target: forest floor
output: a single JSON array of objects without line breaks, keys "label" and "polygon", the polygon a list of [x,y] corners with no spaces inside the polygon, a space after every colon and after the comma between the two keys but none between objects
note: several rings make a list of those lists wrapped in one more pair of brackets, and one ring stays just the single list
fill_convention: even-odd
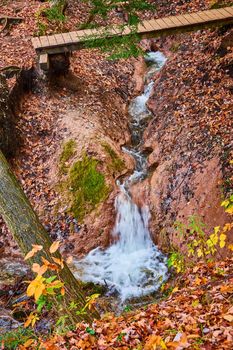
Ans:
[{"label": "forest floor", "polygon": [[[232,259],[225,258],[211,263],[197,263],[195,267],[187,267],[183,274],[178,275],[176,283],[172,282],[163,287],[163,297],[156,303],[135,311],[126,310],[120,317],[108,313],[99,321],[95,321],[92,325],[78,324],[77,329],[64,335],[57,334],[43,341],[38,334],[22,336],[21,349],[36,349],[39,343],[42,349],[52,350],[63,349],[110,349],[133,349],[137,350],[170,349],[232,349],[233,339],[232,323],[233,319],[232,298],[233,282]],[[60,79],[47,83],[39,78],[37,85],[23,99],[17,124],[22,140],[22,144],[15,158],[11,159],[12,166],[33,206],[53,239],[62,239],[65,243],[62,252],[72,254],[75,248],[73,242],[80,229],[80,224],[73,216],[62,211],[54,217],[54,208],[57,204],[58,195],[51,180],[51,160],[57,160],[62,140],[67,131],[58,125],[58,116],[67,113],[67,108],[89,108],[90,101],[97,111],[105,115],[103,126],[107,124],[107,119],[117,112],[117,105],[110,108],[109,101],[115,98],[115,90],[119,93],[121,101],[126,105],[133,95],[133,86],[132,77],[135,61],[131,60],[115,62],[105,61],[106,56],[97,50],[93,51],[83,50],[82,53],[75,53],[72,59],[72,79],[68,82]],[[11,1],[5,0],[0,10],[1,15],[23,17],[23,22],[5,28],[0,34],[1,45],[0,69],[10,65],[28,68],[35,65],[36,56],[31,44],[31,37],[39,31],[36,14],[40,8],[46,6],[38,1]],[[216,91],[218,114],[218,120],[202,119],[205,128],[210,121],[213,134],[217,135],[223,131],[224,142],[227,146],[231,142],[230,103],[222,105],[222,97],[225,91]],[[210,2],[196,0],[191,2],[173,1],[168,6],[167,1],[160,0],[157,6],[158,16],[171,15],[209,8]],[[15,258],[17,263],[23,264],[16,244],[4,224],[1,225],[0,250],[4,263]],[[73,30],[86,19],[85,5],[73,0],[67,10],[68,21],[60,25],[64,31]],[[22,286],[20,273],[16,285],[3,287],[3,299],[0,305],[3,309],[10,297],[16,297]],[[208,80],[212,67],[210,62],[205,62],[202,55],[196,57],[195,65],[201,67],[203,81]],[[88,243],[87,251],[99,244],[103,244],[104,238],[95,237],[95,242]],[[82,252],[84,252],[87,234],[84,233],[79,242]],[[57,23],[48,23],[47,33],[52,33],[57,27]],[[182,81],[188,78],[185,74],[193,75],[192,68],[182,71]],[[2,340],[1,349],[10,349],[10,340]],[[232,92],[232,84],[228,76],[225,82],[230,96]],[[232,167],[228,164],[225,168],[225,177],[230,179]],[[119,145],[121,130],[116,127],[112,130],[115,134]],[[172,68],[170,65],[166,74],[171,85]],[[108,95],[108,100],[100,102],[103,89]],[[107,21],[100,24],[108,24],[116,18],[114,12]],[[230,50],[225,58],[226,64],[233,58]],[[10,89],[15,84],[15,78],[8,79]],[[181,67],[178,50],[176,65]],[[148,12],[142,18],[150,18],[152,13]],[[192,115],[192,104],[186,113]],[[190,40],[187,46],[195,45],[195,41]],[[168,98],[172,87],[167,85]],[[178,111],[177,118],[182,118],[182,111]],[[206,32],[204,40],[212,37]],[[215,79],[221,79],[216,72],[214,72]],[[86,133],[91,129],[91,125],[87,125]],[[122,129],[126,122],[123,116]],[[85,99],[84,95],[89,95],[89,101]],[[221,81],[216,81],[215,89]],[[94,143],[90,151],[96,147]],[[125,133],[124,140],[129,136]]]}]

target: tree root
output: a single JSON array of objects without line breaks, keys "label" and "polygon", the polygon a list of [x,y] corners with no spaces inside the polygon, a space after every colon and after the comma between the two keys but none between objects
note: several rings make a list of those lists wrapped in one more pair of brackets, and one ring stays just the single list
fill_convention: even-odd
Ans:
[{"label": "tree root", "polygon": [[13,76],[18,74],[21,70],[21,68],[16,66],[8,66],[0,69],[0,73],[4,75],[8,79],[13,77]]},{"label": "tree root", "polygon": [[11,17],[3,16],[5,17],[0,17],[0,24],[3,25],[1,29],[0,28],[0,33],[9,28],[10,25],[12,25],[20,23],[22,20],[23,22],[23,18],[17,17]]}]

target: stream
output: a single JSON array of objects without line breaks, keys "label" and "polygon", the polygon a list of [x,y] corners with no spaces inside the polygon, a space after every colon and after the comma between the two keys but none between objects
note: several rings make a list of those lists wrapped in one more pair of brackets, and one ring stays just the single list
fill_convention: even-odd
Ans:
[{"label": "stream", "polygon": [[149,53],[144,57],[149,67],[145,77],[146,81],[143,94],[133,99],[130,104],[128,110],[131,117],[130,125],[131,135],[131,145],[127,147],[122,147],[122,151],[133,157],[135,161],[135,168],[133,173],[127,178],[123,182],[117,181],[120,191],[115,201],[116,219],[114,228],[111,234],[116,242],[105,250],[98,248],[94,249],[83,259],[74,261],[76,268],[75,274],[78,279],[87,282],[92,282],[108,286],[108,295],[117,294],[123,304],[127,300],[148,295],[158,290],[161,285],[167,278],[167,268],[165,256],[161,253],[153,242],[150,235],[149,228],[150,215],[149,208],[145,203],[142,207],[137,206],[133,201],[130,190],[131,186],[145,179],[148,173],[147,164],[147,155],[141,151],[143,143],[143,133],[150,119],[151,115],[147,108],[146,104],[153,88],[153,82],[151,79],[154,73],[159,71],[166,62],[166,57],[159,51]]}]

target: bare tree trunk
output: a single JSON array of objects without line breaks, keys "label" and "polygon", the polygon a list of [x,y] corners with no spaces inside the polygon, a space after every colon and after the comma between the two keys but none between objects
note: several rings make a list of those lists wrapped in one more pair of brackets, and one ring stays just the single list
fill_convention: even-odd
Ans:
[{"label": "bare tree trunk", "polygon": [[10,156],[14,154],[15,150],[17,147],[17,140],[15,128],[15,123],[13,111],[9,105],[9,100],[8,102],[9,95],[9,91],[7,85],[6,80],[4,76],[0,74],[0,148],[4,153],[6,156]]},{"label": "bare tree trunk", "polygon": [[[41,245],[43,246],[43,250],[36,256],[30,259],[30,263],[37,262],[41,262],[40,258],[43,256],[48,260],[52,262],[51,256],[49,252],[49,247],[51,246],[52,242],[48,234],[40,222],[29,201],[25,195],[12,171],[11,170],[2,152],[0,150],[0,213],[9,229],[13,235],[21,250],[25,254],[32,249],[32,244]],[[68,315],[70,323],[74,324],[78,321],[83,320],[90,322],[99,316],[95,309],[94,311],[86,310],[87,313],[83,315],[78,315],[74,312],[69,310],[69,306],[71,301],[75,302],[80,310],[84,307],[86,303],[80,283],[76,279],[66,264],[64,267],[59,273],[59,277],[65,285],[68,292],[65,295],[63,301],[56,305],[57,308],[61,308],[61,310],[57,310],[59,315],[62,311],[63,315]],[[56,257],[60,258],[60,254],[58,252]]]}]

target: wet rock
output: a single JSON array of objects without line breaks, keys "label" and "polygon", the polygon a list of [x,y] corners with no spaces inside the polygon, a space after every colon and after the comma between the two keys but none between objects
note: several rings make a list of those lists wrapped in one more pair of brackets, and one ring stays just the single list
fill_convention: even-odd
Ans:
[{"label": "wet rock", "polygon": [[4,334],[5,333],[13,330],[16,329],[22,325],[23,324],[17,321],[12,317],[10,312],[9,311],[5,309],[1,309],[0,312],[0,334]]},{"label": "wet rock", "polygon": [[0,260],[0,287],[5,286],[14,285],[17,279],[25,277],[29,271],[29,267],[23,262],[20,260],[16,260],[8,258],[5,258]]}]

